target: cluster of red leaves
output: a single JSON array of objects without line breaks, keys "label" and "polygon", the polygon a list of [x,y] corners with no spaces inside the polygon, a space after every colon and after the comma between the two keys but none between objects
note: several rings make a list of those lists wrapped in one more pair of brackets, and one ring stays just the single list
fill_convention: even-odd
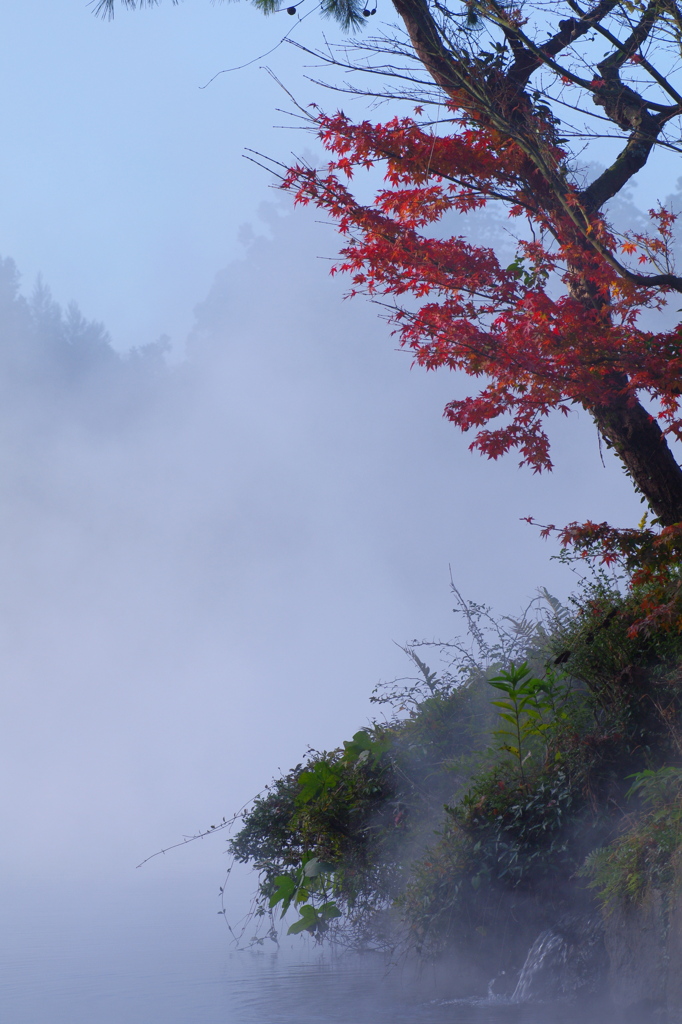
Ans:
[{"label": "cluster of red leaves", "polygon": [[[402,343],[424,368],[462,371],[481,382],[474,394],[449,402],[444,414],[462,430],[476,432],[471,447],[494,459],[514,448],[535,471],[552,468],[544,420],[553,409],[567,414],[573,404],[589,409],[648,394],[665,431],[682,438],[682,417],[678,408],[682,373],[682,327],[656,332],[639,327],[640,310],[665,304],[665,289],[645,288],[619,272],[615,256],[619,251],[660,271],[668,259],[674,216],[664,208],[649,212],[655,226],[651,234],[632,234],[619,243],[599,213],[588,217],[586,245],[585,214],[576,191],[568,183],[559,200],[509,135],[503,135],[482,118],[453,102],[448,134],[436,134],[409,118],[395,118],[386,124],[354,123],[342,113],[313,115],[320,139],[332,158],[323,171],[299,164],[290,169],[282,185],[302,204],[312,203],[335,219],[345,240],[337,270],[350,274],[353,290],[390,298],[391,318]],[[682,628],[682,525],[660,530],[622,530],[590,522],[545,530],[581,556],[623,565],[628,571],[637,609],[632,631]],[[439,238],[433,226],[449,213],[467,214],[500,199],[512,217],[526,216],[534,241],[519,241],[515,260],[505,268],[492,248],[456,235]],[[369,203],[360,202],[351,188],[356,170],[378,165],[384,168],[384,185]],[[535,133],[553,165],[561,168],[564,155],[554,142],[551,124],[539,113]]]},{"label": "cluster of red leaves", "polygon": [[663,272],[670,272],[670,247],[673,236],[673,225],[678,216],[663,207],[649,210],[649,215],[655,226],[655,235],[640,233],[629,233],[621,246],[621,251],[633,255],[638,254],[638,263],[643,264],[650,263]]},{"label": "cluster of red leaves", "polygon": [[[552,468],[544,420],[553,409],[566,414],[574,403],[589,408],[610,403],[615,391],[634,401],[639,392],[650,395],[666,430],[682,437],[682,420],[678,408],[682,330],[652,332],[637,327],[640,309],[662,302],[662,293],[636,285],[619,275],[603,254],[619,247],[601,216],[591,216],[589,228],[602,249],[585,245],[569,214],[578,199],[567,184],[562,213],[541,199],[542,183],[529,175],[528,162],[520,148],[489,125],[453,109],[450,133],[437,136],[410,118],[395,118],[386,124],[354,123],[343,114],[314,114],[319,137],[333,158],[323,172],[300,164],[290,169],[283,184],[300,204],[312,203],[332,216],[346,240],[337,269],[351,274],[354,290],[392,298],[394,323],[402,344],[413,351],[417,362],[424,367],[460,370],[484,382],[476,394],[449,403],[444,414],[463,431],[476,431],[471,447],[494,459],[514,448],[535,471]],[[503,200],[512,216],[526,215],[540,241],[519,243],[516,260],[504,268],[492,249],[457,236],[437,238],[431,226],[450,211],[469,213],[495,199]],[[355,171],[382,164],[386,184],[368,205],[357,200],[350,185]],[[629,242],[645,261],[662,256],[671,215],[659,210],[657,237],[638,236]],[[591,307],[575,290],[578,280],[599,298]],[[403,295],[417,299],[404,308],[396,300]],[[547,124],[538,116],[538,135],[547,134]],[[563,154],[555,146],[551,156],[559,162]]]},{"label": "cluster of red leaves", "polygon": [[[627,570],[630,590],[636,598],[636,616],[629,633],[682,630],[682,523],[666,527],[658,531],[649,528],[633,529],[617,529],[604,522],[596,523],[589,521],[582,524],[575,522],[559,529],[552,524],[541,527],[541,536],[556,535],[563,548],[572,549],[585,560],[596,560],[607,565],[618,565]],[[530,516],[526,521],[537,526]]]}]

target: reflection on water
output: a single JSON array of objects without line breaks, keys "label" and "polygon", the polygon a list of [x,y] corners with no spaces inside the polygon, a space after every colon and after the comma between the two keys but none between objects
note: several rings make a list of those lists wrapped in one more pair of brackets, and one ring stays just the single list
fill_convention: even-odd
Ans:
[{"label": "reflection on water", "polygon": [[2,987],[3,1019],[14,1024],[162,1024],[212,1024],[219,1021],[234,1024],[390,1024],[441,1024],[446,1021],[471,1024],[575,1024],[584,1017],[571,1006],[541,1007],[497,1004],[486,1001],[424,1001],[402,990],[399,978],[383,977],[380,963],[349,957],[319,959],[313,952],[311,963],[296,963],[288,955],[224,954],[221,958],[208,948],[199,955],[174,962],[149,951],[113,964],[97,963],[92,953],[19,961],[6,965]]},{"label": "reflection on water", "polygon": [[118,899],[67,901],[27,896],[3,901],[3,924],[0,947],[0,1020],[11,1024],[282,1024],[514,1024],[607,1024],[607,1017],[595,1007],[517,1005],[487,1000],[434,1000],[427,971],[417,991],[404,970],[387,971],[380,957],[322,953],[313,946],[299,943],[278,953],[270,949],[254,952],[232,952],[222,922],[199,900],[182,908],[176,899],[157,903],[140,895],[131,902]]},{"label": "reflection on water", "polygon": [[298,964],[274,963],[261,974],[260,985],[253,975],[245,976],[234,985],[233,1021],[243,1024],[366,1024],[492,1024],[577,1024],[585,1020],[585,1009],[578,1012],[574,1006],[523,1006],[487,999],[427,1000],[409,991],[402,982],[399,970],[386,976],[379,961],[372,958],[342,957],[315,964]]}]

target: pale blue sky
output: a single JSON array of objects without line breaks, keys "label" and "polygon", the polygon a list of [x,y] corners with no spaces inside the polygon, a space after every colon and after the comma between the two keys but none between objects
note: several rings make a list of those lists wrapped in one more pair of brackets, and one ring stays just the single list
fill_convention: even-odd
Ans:
[{"label": "pale blue sky", "polygon": [[[13,256],[29,283],[40,270],[61,302],[77,299],[88,316],[105,321],[118,346],[143,343],[165,332],[179,340],[191,324],[191,308],[208,290],[214,273],[238,251],[237,231],[268,195],[268,176],[241,157],[245,146],[285,156],[301,137],[272,128],[284,119],[275,111],[285,97],[258,62],[243,71],[218,77],[208,89],[198,88],[219,70],[248,61],[269,49],[294,25],[286,13],[266,19],[250,6],[194,0],[176,7],[167,2],[155,10],[119,11],[112,22],[95,18],[84,0],[28,0],[5,5],[0,16],[0,87],[4,99],[1,117],[3,145],[0,157],[0,254]],[[302,56],[287,44],[267,58],[267,63],[309,99],[300,71]]]}]

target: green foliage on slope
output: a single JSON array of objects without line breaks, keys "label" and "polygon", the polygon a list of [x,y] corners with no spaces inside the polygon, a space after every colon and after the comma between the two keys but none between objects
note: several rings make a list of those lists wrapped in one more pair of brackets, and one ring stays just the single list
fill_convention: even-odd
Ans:
[{"label": "green foliage on slope", "polygon": [[420,676],[374,692],[374,702],[392,707],[393,717],[371,725],[333,752],[309,752],[307,760],[279,779],[252,804],[230,846],[236,860],[253,863],[260,874],[259,913],[284,913],[292,906],[300,915],[289,929],[322,936],[332,926],[354,942],[391,945],[398,941],[426,951],[457,943],[484,948],[522,900],[527,916],[547,920],[567,906],[592,900],[590,888],[597,888],[603,901],[636,897],[651,880],[667,878],[680,841],[682,814],[680,798],[682,638],[671,631],[654,634],[631,630],[641,596],[597,575],[567,610],[548,597],[546,610],[493,625],[487,608],[461,603],[473,644],[457,641],[441,647],[451,660],[443,673],[432,672],[415,647],[406,649]]}]

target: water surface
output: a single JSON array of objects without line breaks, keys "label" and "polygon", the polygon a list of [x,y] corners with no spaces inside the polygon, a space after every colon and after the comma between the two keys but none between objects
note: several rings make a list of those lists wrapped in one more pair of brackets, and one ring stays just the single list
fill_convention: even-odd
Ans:
[{"label": "water surface", "polygon": [[26,887],[5,894],[0,941],[0,1020],[9,1024],[310,1024],[589,1024],[611,1024],[602,1008],[566,1005],[512,1005],[487,999],[451,1000],[434,998],[426,970],[417,989],[406,969],[388,969],[380,956],[331,953],[303,940],[292,941],[279,951],[272,945],[253,951],[234,951],[228,932],[202,888],[140,885],[123,894],[73,885],[49,890]]}]

